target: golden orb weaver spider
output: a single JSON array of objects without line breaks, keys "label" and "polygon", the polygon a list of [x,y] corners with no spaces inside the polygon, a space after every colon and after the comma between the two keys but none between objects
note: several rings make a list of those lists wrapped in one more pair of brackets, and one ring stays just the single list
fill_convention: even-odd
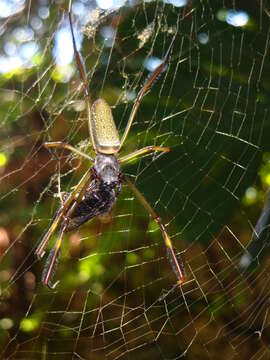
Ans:
[{"label": "golden orb weaver spider", "polygon": [[51,281],[55,274],[60,252],[61,244],[65,233],[77,228],[87,221],[95,217],[109,212],[118,197],[123,181],[127,184],[141,203],[160,227],[164,240],[165,246],[170,263],[180,286],[185,280],[185,271],[181,257],[176,255],[170,238],[161,220],[144,196],[130,180],[120,172],[120,165],[130,160],[145,154],[158,151],[166,153],[170,151],[170,147],[148,146],[133,152],[118,159],[117,156],[127,137],[135,116],[143,97],[162,73],[165,68],[176,34],[174,36],[162,62],[150,75],[139,92],[133,106],[123,135],[120,142],[110,107],[104,99],[98,99],[91,105],[84,63],[76,45],[71,16],[71,1],[70,1],[68,13],[74,52],[77,65],[84,88],[88,114],[88,123],[91,142],[96,155],[95,159],[66,143],[60,142],[47,142],[43,145],[47,148],[63,148],[89,160],[94,165],[88,169],[71,193],[66,195],[62,205],[57,212],[52,222],[35,251],[38,258],[43,258],[48,241],[60,225],[60,232],[54,246],[48,256],[42,275],[42,283],[52,289],[57,285],[59,281],[52,285]]}]

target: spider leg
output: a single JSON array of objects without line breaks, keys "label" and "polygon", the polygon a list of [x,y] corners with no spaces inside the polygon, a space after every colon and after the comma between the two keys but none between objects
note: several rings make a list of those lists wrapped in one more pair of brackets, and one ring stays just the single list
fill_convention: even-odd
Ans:
[{"label": "spider leg", "polygon": [[161,229],[168,257],[173,270],[177,278],[179,285],[183,284],[185,280],[185,272],[183,262],[180,256],[175,254],[174,248],[171,241],[170,237],[167,232],[164,224],[163,224],[161,219],[154,210],[144,196],[130,180],[125,177],[124,176],[124,180],[135,194],[137,198],[145,208],[152,216]]},{"label": "spider leg", "polygon": [[120,148],[122,147],[127,137],[132,124],[138,109],[144,96],[151,88],[155,82],[159,77],[163,71],[165,67],[171,50],[176,37],[176,34],[175,34],[168,49],[162,62],[150,75],[145,82],[138,94],[132,109],[130,116],[120,143]]},{"label": "spider leg", "polygon": [[82,81],[84,86],[85,94],[85,95],[89,97],[89,95],[87,79],[85,67],[82,57],[80,53],[77,49],[74,33],[73,28],[71,16],[71,5],[72,1],[70,0],[69,3],[68,13],[70,26],[72,38],[74,54],[75,54],[75,58]]},{"label": "spider leg", "polygon": [[59,209],[56,215],[49,228],[41,240],[35,252],[38,258],[42,258],[44,254],[44,250],[49,240],[55,231],[62,219],[65,214],[69,211],[70,207],[73,202],[77,205],[83,196],[91,180],[91,176],[93,173],[93,168],[90,168],[84,175],[74,189],[67,198],[64,202],[63,206]]},{"label": "spider leg", "polygon": [[80,53],[77,48],[74,33],[71,16],[71,0],[70,0],[69,5],[68,13],[71,32],[72,38],[73,48],[78,70],[84,87],[85,97],[86,102],[87,106],[88,120],[88,125],[91,141],[95,152],[97,153],[97,149],[95,141],[93,134],[91,125],[90,121],[91,117],[91,102],[89,92],[89,88],[87,80],[87,76],[85,68],[84,62]]},{"label": "spider leg", "polygon": [[84,153],[72,146],[66,143],[59,141],[55,141],[57,142],[46,142],[43,144],[46,149],[53,148],[61,148],[66,149],[74,153],[91,161],[92,162],[94,162],[94,159],[90,156]]},{"label": "spider leg", "polygon": [[55,274],[60,252],[60,249],[65,231],[67,224],[66,222],[62,227],[58,238],[47,259],[46,262],[44,269],[42,273],[42,283],[46,286],[47,286],[51,289],[55,288],[59,282],[58,280],[55,284],[50,284],[52,279]]},{"label": "spider leg", "polygon": [[168,147],[150,146],[149,146],[142,148],[120,158],[119,161],[120,163],[124,163],[134,159],[148,153],[159,151],[161,152],[165,152],[165,153],[170,151],[170,148]]},{"label": "spider leg", "polygon": [[62,225],[61,228],[59,236],[46,261],[46,263],[44,269],[42,273],[42,283],[46,286],[47,286],[51,289],[55,288],[59,282],[60,281],[58,281],[53,284],[51,282],[55,274],[58,263],[59,256],[60,254],[60,250],[63,239],[64,233],[65,233],[70,221],[71,216],[77,205],[81,200],[83,196],[82,194],[83,190],[82,190],[76,202],[73,203],[64,217],[64,220]]}]

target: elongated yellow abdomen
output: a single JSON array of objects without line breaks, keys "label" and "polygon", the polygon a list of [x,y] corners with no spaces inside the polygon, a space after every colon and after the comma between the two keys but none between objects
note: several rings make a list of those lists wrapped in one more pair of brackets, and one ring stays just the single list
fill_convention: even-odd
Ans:
[{"label": "elongated yellow abdomen", "polygon": [[89,124],[93,142],[97,152],[105,154],[114,154],[118,152],[120,147],[120,143],[118,133],[113,119],[112,112],[110,107],[104,99],[97,99],[93,104],[91,108],[90,124]]}]

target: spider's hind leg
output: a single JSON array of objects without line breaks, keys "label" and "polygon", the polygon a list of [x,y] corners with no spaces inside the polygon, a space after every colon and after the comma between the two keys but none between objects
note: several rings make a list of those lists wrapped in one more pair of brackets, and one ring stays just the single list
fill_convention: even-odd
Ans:
[{"label": "spider's hind leg", "polygon": [[161,64],[154,70],[146,80],[144,84],[138,94],[136,98],[132,109],[125,129],[121,139],[120,146],[121,149],[128,135],[136,114],[139,107],[141,103],[143,98],[146,94],[152,87],[159,78],[164,70],[165,70],[167,62],[168,62],[169,55],[173,46],[177,33],[175,33]]}]

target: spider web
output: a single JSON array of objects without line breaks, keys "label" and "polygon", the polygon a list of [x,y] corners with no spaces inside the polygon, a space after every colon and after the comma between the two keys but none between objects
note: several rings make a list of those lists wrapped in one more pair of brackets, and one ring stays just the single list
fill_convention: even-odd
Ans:
[{"label": "spider web", "polygon": [[[126,154],[148,145],[171,146],[171,153],[147,155],[122,169],[143,193],[163,220],[178,253],[183,257],[186,271],[186,282],[179,288],[166,255],[161,232],[153,220],[127,187],[123,186],[120,196],[110,213],[83,226],[77,231],[66,234],[56,275],[60,282],[53,292],[39,284],[45,260],[37,261],[34,252],[39,240],[49,225],[60,203],[59,198],[76,184],[89,166],[88,162],[65,151],[48,152],[42,145],[45,141],[62,140],[86,152],[92,151],[89,142],[83,90],[74,62],[60,63],[57,59],[56,40],[60,29],[69,29],[64,3],[17,2],[17,11],[2,19],[2,69],[11,63],[12,42],[19,28],[23,44],[32,42],[39,46],[35,54],[18,66],[1,72],[1,148],[0,157],[1,195],[0,262],[1,296],[0,342],[2,358],[27,359],[47,358],[52,359],[141,359],[216,358],[269,358],[268,304],[269,300],[268,266],[269,260],[267,227],[269,198],[265,196],[270,182],[269,149],[269,9],[267,1],[252,2],[218,2],[202,1],[130,2],[106,10],[89,1],[73,1],[73,17],[76,39],[84,59],[92,99],[104,97],[112,108],[117,128],[123,133],[134,100],[152,66],[163,57],[175,32],[177,36],[165,71],[143,101],[121,154]],[[73,46],[64,38],[60,41],[67,47]],[[50,241],[49,249],[56,239],[56,234]],[[29,28],[34,29],[29,41]]]}]

